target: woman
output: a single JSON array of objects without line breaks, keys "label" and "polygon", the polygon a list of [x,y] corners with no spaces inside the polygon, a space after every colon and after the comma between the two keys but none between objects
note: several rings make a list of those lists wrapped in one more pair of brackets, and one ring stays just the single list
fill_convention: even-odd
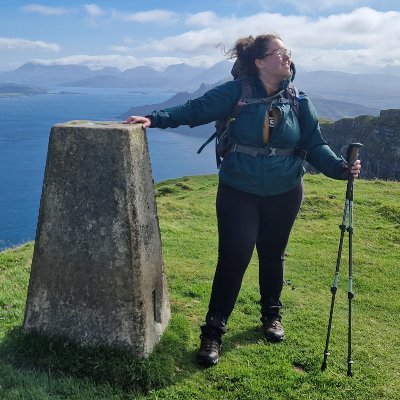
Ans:
[{"label": "woman", "polygon": [[[347,179],[350,173],[357,178],[361,168],[359,159],[350,167],[334,154],[322,137],[317,115],[311,102],[305,94],[301,92],[298,118],[289,102],[275,102],[271,108],[267,103],[247,104],[230,125],[230,139],[242,148],[261,149],[260,153],[255,155],[243,150],[230,152],[223,160],[220,170],[216,204],[219,240],[218,261],[213,283],[208,312],[201,330],[201,343],[197,358],[200,364],[213,365],[218,362],[221,348],[221,339],[226,330],[227,321],[234,307],[241,285],[243,276],[256,246],[259,259],[259,282],[262,326],[266,339],[272,342],[283,341],[285,334],[281,321],[280,309],[282,305],[280,299],[283,283],[284,252],[303,197],[302,178],[304,171],[301,159],[294,150],[301,144],[301,148],[307,151],[307,161],[325,175],[335,179]],[[287,87],[294,76],[290,53],[277,33],[239,39],[228,53],[232,58],[236,57],[245,75],[251,77],[259,98],[265,98],[280,92]],[[230,117],[240,97],[242,83],[239,79],[227,82],[209,91],[199,98],[189,101],[185,104],[152,113],[148,116],[131,116],[123,123],[140,123],[145,127],[167,128],[182,125],[195,126]]]}]

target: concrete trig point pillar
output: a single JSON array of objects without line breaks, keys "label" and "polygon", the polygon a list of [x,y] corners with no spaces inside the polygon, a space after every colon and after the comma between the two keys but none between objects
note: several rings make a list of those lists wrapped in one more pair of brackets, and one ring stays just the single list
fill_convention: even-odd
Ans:
[{"label": "concrete trig point pillar", "polygon": [[107,345],[126,348],[138,357],[145,357],[150,353],[168,324],[170,316],[167,287],[162,258],[160,235],[146,135],[140,126],[84,121],[73,121],[68,123],[55,125],[51,131],[32,265],[24,323],[24,330],[29,331],[34,330],[50,336],[61,336],[83,345]]}]

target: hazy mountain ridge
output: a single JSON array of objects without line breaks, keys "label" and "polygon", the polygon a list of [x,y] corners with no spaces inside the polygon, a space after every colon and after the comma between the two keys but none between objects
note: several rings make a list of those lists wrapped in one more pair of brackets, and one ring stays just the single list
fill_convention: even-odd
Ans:
[{"label": "hazy mountain ridge", "polygon": [[362,104],[368,107],[383,109],[390,108],[397,108],[400,103],[400,79],[396,76],[384,74],[356,74],[334,71],[313,71],[300,73],[296,75],[295,83],[298,88],[306,92],[311,96],[319,96],[340,101]]},{"label": "hazy mountain ridge", "polygon": [[[231,79],[230,71],[232,66],[232,61],[224,60],[208,68],[194,67],[184,64],[172,65],[162,71],[158,71],[150,67],[141,66],[122,71],[109,67],[94,71],[85,66],[75,65],[44,65],[33,63],[27,63],[13,71],[0,73],[0,81],[45,86],[54,86],[106,88],[130,88],[134,89],[157,88],[164,90],[193,92],[199,88],[202,83],[213,84],[224,79]],[[378,110],[392,108],[397,108],[400,103],[400,78],[394,74],[398,73],[397,69],[381,69],[393,74],[384,73],[378,74],[356,74],[334,71],[306,71],[298,65],[295,83],[298,88],[310,95],[315,103],[321,102],[317,97],[334,100],[348,104],[353,103],[367,107],[366,113],[370,113],[367,108]],[[343,116],[354,116],[357,111],[353,110],[346,115],[343,111],[332,113],[334,119]],[[376,111],[373,115],[377,115]]]},{"label": "hazy mountain ridge", "polygon": [[128,87],[143,88],[159,88],[171,90],[194,90],[203,83],[213,83],[222,78],[229,75],[233,64],[227,61],[223,61],[208,69],[193,67],[183,64],[173,65],[162,71],[158,71],[148,67],[136,67],[122,72],[117,76],[108,77],[99,75],[63,84],[63,86],[102,87],[113,87],[124,88]]},{"label": "hazy mountain ridge", "polygon": [[85,66],[75,65],[45,65],[34,63],[27,63],[12,71],[0,73],[0,81],[4,81],[18,83],[26,83],[40,85],[55,85],[71,87],[116,88],[150,88],[159,87],[160,89],[179,90],[194,90],[202,83],[213,83],[220,79],[230,74],[232,63],[228,61],[222,61],[209,68],[192,67],[184,64],[171,65],[162,71],[158,71],[150,67],[144,66],[140,66],[123,71],[109,67],[98,70],[92,70]]},{"label": "hazy mountain ridge", "polygon": [[112,75],[112,71],[117,72],[109,68],[102,69],[104,70],[93,71],[84,66],[76,65],[43,65],[35,63],[28,63],[23,65],[15,70],[8,72],[0,73],[0,80],[10,82],[24,84],[31,84],[47,86],[50,85],[60,85],[66,82],[78,79],[82,79],[101,74]]}]

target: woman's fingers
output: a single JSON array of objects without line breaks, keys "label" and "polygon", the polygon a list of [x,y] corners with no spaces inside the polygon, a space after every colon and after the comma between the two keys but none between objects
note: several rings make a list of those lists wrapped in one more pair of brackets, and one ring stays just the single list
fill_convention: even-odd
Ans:
[{"label": "woman's fingers", "polygon": [[358,177],[361,171],[361,164],[360,160],[356,160],[353,164],[350,171],[351,173],[354,177]]},{"label": "woman's fingers", "polygon": [[145,128],[150,127],[151,123],[150,119],[146,117],[140,116],[129,116],[127,119],[122,122],[122,123],[127,124],[132,124],[141,123],[144,129]]}]

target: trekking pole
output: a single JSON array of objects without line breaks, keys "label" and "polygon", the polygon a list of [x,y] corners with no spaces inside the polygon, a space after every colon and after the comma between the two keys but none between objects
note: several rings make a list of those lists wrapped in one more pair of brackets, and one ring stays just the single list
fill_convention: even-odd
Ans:
[{"label": "trekking pole", "polygon": [[[342,223],[339,227],[341,231],[333,285],[330,290],[332,294],[326,341],[324,352],[324,358],[321,366],[321,370],[325,370],[327,366],[327,359],[330,354],[329,351],[329,344],[331,332],[335,300],[338,284],[338,280],[345,232],[348,231],[349,235],[349,271],[348,292],[349,308],[348,331],[348,356],[347,360],[348,366],[347,375],[352,377],[351,367],[353,363],[351,356],[351,313],[352,299],[354,298],[354,294],[352,290],[352,246],[353,224],[353,194],[354,178],[351,174],[347,181],[346,198],[345,205],[343,214]],[[352,143],[347,148],[345,162],[349,165],[349,169],[358,157],[359,149],[364,146],[359,143]],[[349,223],[348,228],[346,225],[348,217],[349,219]]]},{"label": "trekking pole", "polygon": [[[353,234],[353,206],[354,184],[354,176],[350,175],[348,182],[350,182],[349,196],[349,224],[347,229],[349,236],[349,249],[348,272],[348,339],[347,376],[352,376],[352,365],[353,363],[351,355],[352,353],[352,302],[354,295],[352,286],[353,252],[352,242]],[[359,143],[354,143],[349,145],[346,155],[346,159],[351,167],[359,155],[359,149],[364,146]]]}]

